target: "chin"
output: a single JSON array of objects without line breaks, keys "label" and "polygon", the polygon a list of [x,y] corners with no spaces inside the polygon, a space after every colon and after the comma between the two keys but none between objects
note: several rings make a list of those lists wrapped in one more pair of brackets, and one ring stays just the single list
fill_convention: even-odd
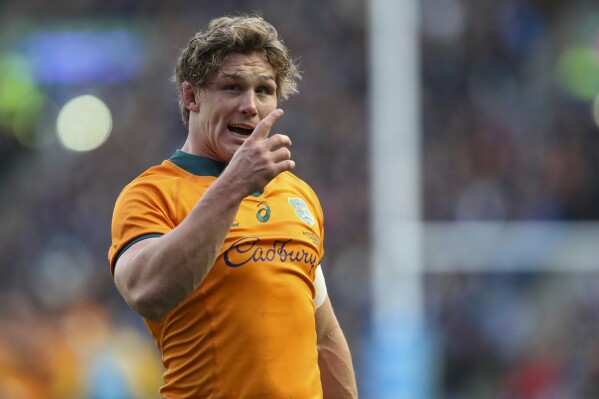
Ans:
[{"label": "chin", "polygon": [[235,153],[239,148],[239,146],[236,146],[235,148],[228,151],[224,151],[221,155],[221,157],[220,157],[222,161],[227,163],[231,161],[232,158]]}]

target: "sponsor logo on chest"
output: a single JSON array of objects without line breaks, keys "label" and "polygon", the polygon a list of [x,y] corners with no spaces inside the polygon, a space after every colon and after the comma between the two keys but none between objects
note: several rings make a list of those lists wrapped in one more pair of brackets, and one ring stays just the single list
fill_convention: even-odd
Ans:
[{"label": "sponsor logo on chest", "polygon": [[224,253],[223,258],[226,265],[230,267],[235,268],[246,265],[250,262],[259,264],[282,263],[295,263],[310,266],[309,273],[317,265],[318,259],[317,254],[312,251],[292,245],[294,239],[275,240],[265,245],[261,242],[264,241],[259,237],[251,236],[241,238],[230,245]]}]

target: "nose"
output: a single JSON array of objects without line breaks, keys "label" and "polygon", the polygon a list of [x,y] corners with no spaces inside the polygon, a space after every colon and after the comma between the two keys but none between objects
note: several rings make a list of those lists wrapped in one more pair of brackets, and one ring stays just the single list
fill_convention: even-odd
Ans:
[{"label": "nose", "polygon": [[245,115],[251,116],[255,116],[257,113],[255,93],[251,90],[247,90],[241,97],[240,108],[241,113]]}]

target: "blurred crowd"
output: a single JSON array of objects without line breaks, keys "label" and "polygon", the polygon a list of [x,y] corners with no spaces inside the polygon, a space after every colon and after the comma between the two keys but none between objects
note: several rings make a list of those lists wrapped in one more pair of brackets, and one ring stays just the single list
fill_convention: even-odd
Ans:
[{"label": "blurred crowd", "polygon": [[[81,28],[93,20],[134,26],[144,43],[143,67],[134,78],[116,83],[89,82],[39,85],[44,104],[32,126],[38,142],[29,146],[13,134],[5,112],[0,114],[0,300],[0,398],[156,398],[161,373],[158,355],[139,318],[126,306],[114,288],[107,261],[113,203],[123,186],[146,168],[168,158],[187,136],[179,117],[175,91],[170,82],[174,60],[191,35],[212,18],[222,14],[258,10],[276,26],[304,72],[299,94],[281,104],[286,112],[276,129],[292,136],[296,173],[312,185],[324,206],[326,225],[324,272],[332,301],[353,352],[360,386],[369,326],[369,192],[367,3],[363,0],[262,2],[249,0],[195,1],[76,1],[4,0],[0,8],[0,57],[11,51],[18,25],[33,29]],[[596,220],[599,216],[598,131],[595,97],[599,92],[590,53],[599,59],[599,5],[592,1],[490,0],[421,0],[422,137],[424,218],[429,221],[493,220]],[[427,316],[437,341],[437,398],[515,399],[595,397],[599,390],[599,295],[597,275],[498,273],[426,275]],[[54,139],[53,130],[59,107],[71,97],[92,93],[107,103],[113,115],[113,133],[102,147],[87,153],[68,152]]]},{"label": "blurred crowd", "polygon": [[[422,71],[424,183],[423,194],[425,218],[430,221],[597,221],[599,214],[599,136],[596,99],[599,94],[599,3],[591,1],[545,1],[529,0],[485,1],[455,0],[440,1],[422,0]],[[426,278],[427,315],[438,346],[438,398],[515,399],[589,398],[599,395],[599,277],[596,272],[570,274],[565,263],[562,272],[495,272],[492,265],[481,265],[479,273],[428,274]]]},{"label": "blurred crowd", "polygon": [[587,1],[570,2],[525,0],[489,1],[450,0],[441,2],[425,0],[423,4],[423,44],[422,48],[423,98],[423,144],[425,160],[424,195],[426,220],[593,220],[599,218],[599,175],[594,173],[598,165],[597,108],[593,109],[598,92],[599,23],[597,2]]}]

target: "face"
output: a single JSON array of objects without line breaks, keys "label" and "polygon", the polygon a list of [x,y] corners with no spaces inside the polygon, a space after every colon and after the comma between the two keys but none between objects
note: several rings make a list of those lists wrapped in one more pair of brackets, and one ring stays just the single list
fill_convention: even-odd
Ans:
[{"label": "face", "polygon": [[188,141],[192,153],[225,162],[229,162],[234,153],[262,119],[276,109],[277,103],[275,73],[264,54],[256,52],[248,54],[235,53],[230,55],[226,58],[219,72],[200,90],[194,89],[196,102],[195,107],[190,107],[190,135]]}]

